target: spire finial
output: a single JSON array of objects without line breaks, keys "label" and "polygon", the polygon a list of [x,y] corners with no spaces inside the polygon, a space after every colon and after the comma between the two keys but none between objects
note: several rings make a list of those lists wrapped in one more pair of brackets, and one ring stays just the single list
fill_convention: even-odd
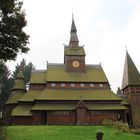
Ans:
[{"label": "spire finial", "polygon": [[74,11],[73,13],[74,9],[72,6],[72,20],[74,20]]},{"label": "spire finial", "polygon": [[127,52],[127,44],[125,47],[125,48]]}]

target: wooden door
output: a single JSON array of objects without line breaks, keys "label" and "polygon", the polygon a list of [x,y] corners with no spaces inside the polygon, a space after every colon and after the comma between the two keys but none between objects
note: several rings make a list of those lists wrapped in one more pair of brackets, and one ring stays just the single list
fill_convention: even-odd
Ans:
[{"label": "wooden door", "polygon": [[81,125],[79,124],[85,124],[86,122],[86,109],[84,108],[77,108],[77,124]]}]

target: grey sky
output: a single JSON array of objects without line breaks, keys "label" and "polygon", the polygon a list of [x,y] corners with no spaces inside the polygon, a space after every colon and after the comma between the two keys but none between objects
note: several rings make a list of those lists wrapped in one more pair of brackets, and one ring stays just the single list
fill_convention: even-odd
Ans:
[{"label": "grey sky", "polygon": [[63,43],[68,44],[69,43],[71,22],[72,20],[72,10],[73,8],[74,17],[78,33],[79,40],[81,45],[86,45],[84,46],[86,53],[86,63],[91,64],[98,64],[101,62],[108,79],[113,90],[116,91],[117,87],[121,85],[122,76],[124,63],[126,46],[129,53],[137,67],[140,71],[140,0],[58,0],[23,0],[24,4],[24,8],[26,13],[26,17],[28,24],[25,30],[30,36],[30,45],[29,43],[30,50],[27,55],[19,55],[16,62],[9,62],[8,64],[13,71],[15,64],[19,62],[24,57],[27,61],[27,62],[31,61],[36,67],[36,69],[46,69],[46,59],[51,63],[63,63],[64,51]]}]

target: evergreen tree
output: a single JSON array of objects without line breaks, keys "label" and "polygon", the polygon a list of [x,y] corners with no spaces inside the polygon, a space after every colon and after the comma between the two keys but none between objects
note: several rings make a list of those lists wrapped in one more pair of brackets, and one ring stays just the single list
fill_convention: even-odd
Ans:
[{"label": "evergreen tree", "polygon": [[29,37],[23,30],[27,23],[25,19],[25,14],[22,9],[23,2],[20,0],[0,0],[0,60],[6,61],[9,60],[15,60],[15,57],[16,59],[18,53],[27,53],[29,49],[26,45],[28,44],[28,39]]},{"label": "evergreen tree", "polygon": [[3,111],[5,110],[5,103],[7,100],[11,91],[13,84],[14,83],[13,78],[10,77],[11,72],[10,72],[8,68],[5,64],[1,62],[0,65],[0,110]]},{"label": "evergreen tree", "polygon": [[25,79],[25,81],[26,85],[29,81],[31,76],[31,71],[35,69],[34,64],[33,66],[32,62],[30,62],[27,64],[26,65],[26,61],[27,60],[23,59],[22,60],[19,65],[18,63],[15,68],[15,71],[13,73],[13,78],[16,79],[17,75],[19,72],[21,68],[22,65],[23,72]]}]

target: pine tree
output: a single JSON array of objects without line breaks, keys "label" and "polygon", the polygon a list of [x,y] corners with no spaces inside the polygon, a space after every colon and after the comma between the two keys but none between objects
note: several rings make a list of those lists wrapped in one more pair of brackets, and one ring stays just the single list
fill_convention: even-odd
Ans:
[{"label": "pine tree", "polygon": [[19,72],[21,68],[22,65],[22,68],[25,79],[25,83],[27,84],[29,82],[31,75],[31,71],[35,69],[34,64],[33,66],[32,62],[30,62],[27,64],[26,65],[26,61],[27,60],[23,59],[22,60],[19,65],[18,63],[15,68],[15,71],[14,71],[12,76],[15,80],[17,76],[17,75]]}]

